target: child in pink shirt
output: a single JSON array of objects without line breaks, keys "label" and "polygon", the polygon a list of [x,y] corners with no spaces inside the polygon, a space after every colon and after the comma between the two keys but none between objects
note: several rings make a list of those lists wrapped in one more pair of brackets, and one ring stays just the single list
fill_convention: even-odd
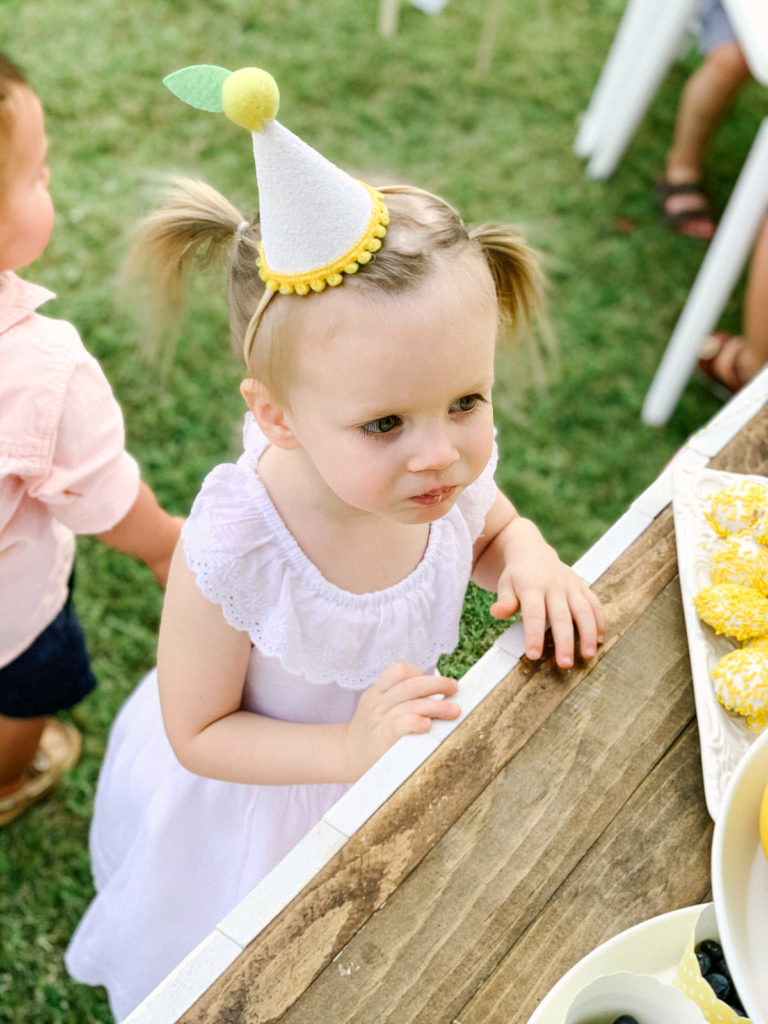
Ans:
[{"label": "child in pink shirt", "polygon": [[76,762],[81,744],[77,729],[51,716],[74,705],[95,687],[82,632],[71,603],[75,533],[97,534],[106,544],[144,560],[163,586],[182,521],[163,512],[125,447],[122,414],[103,373],[70,323],[45,317],[35,311],[54,294],[18,278],[14,271],[33,262],[45,251],[53,228],[54,212],[50,195],[43,113],[39,100],[18,69],[0,53],[0,828],[53,788],[64,770]]}]

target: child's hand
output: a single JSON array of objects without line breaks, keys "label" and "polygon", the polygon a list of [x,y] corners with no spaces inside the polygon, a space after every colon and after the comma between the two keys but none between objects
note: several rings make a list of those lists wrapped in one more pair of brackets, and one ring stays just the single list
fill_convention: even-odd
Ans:
[{"label": "child's hand", "polygon": [[158,583],[162,588],[166,587],[172,557],[183,525],[185,521],[185,517],[170,516],[168,520],[167,529],[169,540],[172,545],[163,549],[161,555],[155,559],[147,558],[147,565],[153,573]]},{"label": "child's hand", "polygon": [[140,481],[137,498],[125,517],[109,530],[97,535],[100,540],[111,547],[144,561],[162,587],[166,585],[171,560],[184,521],[183,517],[172,516],[159,506],[153,492],[144,481]]},{"label": "child's hand", "polygon": [[574,623],[580,636],[580,653],[585,659],[594,656],[597,644],[604,639],[605,621],[601,603],[583,580],[568,566],[562,562],[537,531],[538,543],[533,535],[529,536],[502,572],[497,589],[497,601],[491,606],[490,613],[494,618],[507,619],[521,610],[526,642],[526,655],[533,660],[541,657],[547,618],[550,625],[555,646],[556,663],[562,668],[571,668],[574,663]]},{"label": "child's hand", "polygon": [[457,692],[458,684],[454,679],[437,675],[423,675],[420,669],[409,663],[395,663],[385,670],[375,684],[362,694],[354,716],[347,728],[347,756],[350,777],[357,779],[403,735],[428,732],[433,719],[454,719],[461,713],[457,703],[433,698],[438,695],[451,696]]},{"label": "child's hand", "polygon": [[595,655],[597,644],[603,641],[605,629],[604,614],[600,602],[581,578],[562,562],[531,521],[519,516],[509,500],[499,492],[486,518],[483,532],[476,543],[472,579],[479,585],[498,594],[489,612],[496,618],[505,620],[521,610],[526,640],[526,655],[533,660],[541,656],[548,617],[554,641],[557,666],[570,669],[574,663],[574,623],[579,632],[581,655],[587,659]]}]

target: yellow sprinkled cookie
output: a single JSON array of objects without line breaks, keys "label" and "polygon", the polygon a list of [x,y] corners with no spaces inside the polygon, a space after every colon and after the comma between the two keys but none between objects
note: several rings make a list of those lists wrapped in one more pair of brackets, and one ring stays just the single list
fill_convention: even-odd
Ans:
[{"label": "yellow sprinkled cookie", "polygon": [[719,660],[712,673],[713,684],[718,701],[729,711],[739,714],[745,717],[750,728],[759,733],[768,723],[768,651],[748,648],[743,648],[728,653]]},{"label": "yellow sprinkled cookie", "polygon": [[752,528],[752,532],[754,539],[762,545],[768,545],[768,507],[757,514],[754,524]]},{"label": "yellow sprinkled cookie", "polygon": [[762,512],[768,508],[768,482],[764,483],[745,479],[720,490],[713,496],[709,513],[705,513],[708,521],[717,534],[723,537],[731,533],[737,533],[747,529],[751,529]]},{"label": "yellow sprinkled cookie", "polygon": [[704,589],[697,594],[694,601],[700,619],[712,627],[716,633],[732,637],[740,641],[750,640],[768,634],[768,600],[754,588],[728,583],[720,583]]},{"label": "yellow sprinkled cookie", "polygon": [[733,583],[756,589],[768,597],[768,548],[757,542],[747,531],[719,539],[713,550],[710,568],[711,580],[713,584],[726,583]]}]

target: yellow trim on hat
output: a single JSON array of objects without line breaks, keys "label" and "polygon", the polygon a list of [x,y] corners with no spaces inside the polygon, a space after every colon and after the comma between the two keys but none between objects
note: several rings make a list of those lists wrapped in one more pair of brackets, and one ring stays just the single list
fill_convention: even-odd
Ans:
[{"label": "yellow trim on hat", "polygon": [[334,287],[342,283],[343,275],[356,273],[361,264],[367,264],[381,247],[381,240],[386,234],[389,217],[382,195],[363,182],[359,182],[370,192],[373,203],[373,210],[366,229],[356,244],[338,259],[327,265],[308,271],[291,274],[282,274],[271,269],[265,259],[263,243],[260,244],[258,261],[259,275],[269,290],[287,294],[305,295],[311,291],[320,292],[328,285]]}]

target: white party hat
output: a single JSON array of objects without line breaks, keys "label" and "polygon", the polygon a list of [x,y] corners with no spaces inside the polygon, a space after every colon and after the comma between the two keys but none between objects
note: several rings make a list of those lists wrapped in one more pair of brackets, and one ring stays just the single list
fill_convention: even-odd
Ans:
[{"label": "white party hat", "polygon": [[354,274],[381,246],[389,216],[380,193],[341,170],[275,120],[279,102],[278,88],[272,75],[258,68],[246,68],[233,72],[211,64],[184,68],[167,76],[163,82],[178,97],[197,109],[224,112],[234,123],[251,130],[258,188],[262,240],[259,257],[259,273],[270,291],[304,294],[340,284],[344,274]]}]

